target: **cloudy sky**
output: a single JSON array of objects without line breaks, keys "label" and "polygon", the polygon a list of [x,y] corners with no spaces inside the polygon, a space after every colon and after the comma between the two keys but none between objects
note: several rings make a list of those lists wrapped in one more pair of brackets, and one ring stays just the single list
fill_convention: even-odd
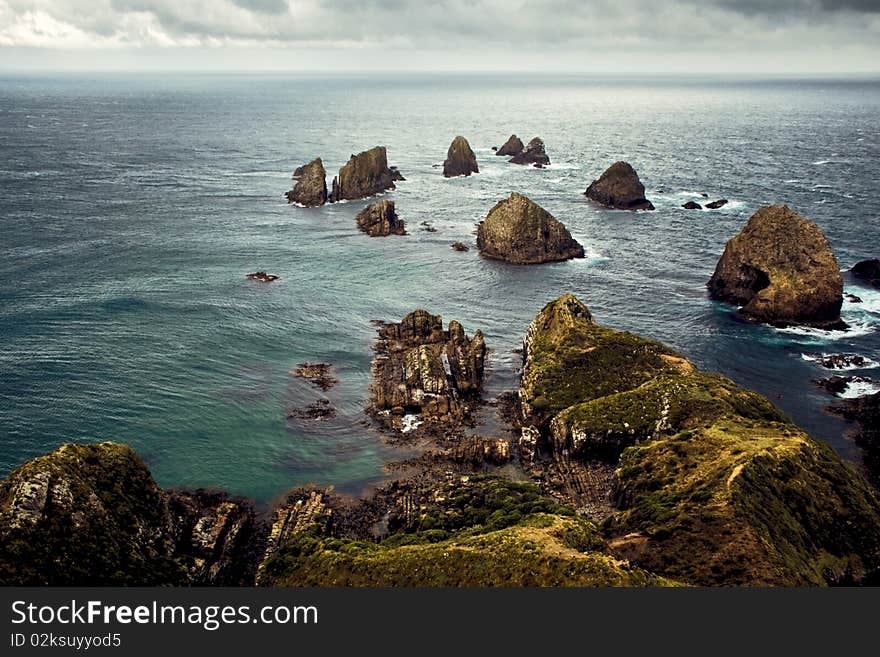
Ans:
[{"label": "cloudy sky", "polygon": [[403,71],[408,70],[646,72],[755,72],[782,73],[880,72],[880,0],[560,0],[197,0],[0,0],[0,70],[270,70]]}]

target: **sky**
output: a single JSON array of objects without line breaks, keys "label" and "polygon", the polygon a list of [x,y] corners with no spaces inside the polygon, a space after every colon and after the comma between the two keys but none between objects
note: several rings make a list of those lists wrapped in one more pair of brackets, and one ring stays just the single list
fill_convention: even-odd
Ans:
[{"label": "sky", "polygon": [[880,73],[880,0],[578,0],[280,0],[0,0],[0,71],[291,71],[314,72],[475,71],[629,73],[772,73],[789,74]]}]

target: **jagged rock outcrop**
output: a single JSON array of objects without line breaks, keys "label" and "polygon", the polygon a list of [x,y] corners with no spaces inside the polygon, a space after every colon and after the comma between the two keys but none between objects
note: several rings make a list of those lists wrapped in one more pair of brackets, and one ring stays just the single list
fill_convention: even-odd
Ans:
[{"label": "jagged rock outcrop", "polygon": [[348,162],[342,167],[332,183],[332,189],[329,199],[332,203],[343,200],[354,200],[369,197],[395,188],[394,181],[403,179],[396,168],[388,168],[386,148],[378,146],[366,151],[351,156]]},{"label": "jagged rock outcrop", "polygon": [[572,295],[565,295],[544,307],[527,330],[520,395],[525,419],[559,460],[618,460],[612,487],[613,510],[605,525],[611,551],[648,570],[686,583],[705,585],[816,585],[870,581],[880,573],[880,505],[876,492],[828,447],[812,439],[759,394],[743,389],[718,374],[705,373],[662,344],[595,324],[587,307]]},{"label": "jagged rock outcrop", "polygon": [[545,166],[550,164],[550,160],[545,151],[544,142],[538,137],[534,137],[528,144],[522,152],[515,154],[509,162],[521,165],[526,165],[530,164],[538,166]]},{"label": "jagged rock outcrop", "polygon": [[443,165],[443,177],[469,176],[473,173],[479,173],[476,157],[469,144],[466,138],[460,136],[456,136],[449,147],[446,160]]},{"label": "jagged rock outcrop", "polygon": [[498,156],[515,156],[521,154],[524,149],[524,143],[514,134],[512,134],[501,148],[497,148],[495,154]]},{"label": "jagged rock outcrop", "polygon": [[187,571],[187,583],[192,585],[251,586],[255,581],[257,566],[263,555],[263,546],[266,529],[257,518],[253,504],[244,498],[233,498],[224,492],[200,489],[193,491],[174,490],[169,493],[169,504],[178,558]]},{"label": "jagged rock outcrop", "polygon": [[395,209],[395,202],[383,199],[368,206],[356,215],[356,222],[360,230],[373,237],[396,235],[406,235],[405,222],[399,219]]},{"label": "jagged rock outcrop", "polygon": [[726,199],[718,199],[718,200],[707,203],[705,207],[708,209],[718,209],[730,202]]},{"label": "jagged rock outcrop", "polygon": [[839,316],[842,303],[843,281],[837,261],[824,234],[819,227],[784,205],[762,207],[754,214],[740,233],[729,241],[707,286],[712,298],[741,306],[739,314],[747,319],[778,326],[803,325],[829,329],[847,328]]},{"label": "jagged rock outcrop", "polygon": [[301,537],[309,530],[324,531],[332,520],[332,511],[328,500],[329,490],[309,487],[295,489],[287,494],[283,502],[277,505],[273,511],[263,553],[260,560],[256,580],[257,585],[265,585],[271,581],[271,576],[266,573],[266,565],[279,550]]},{"label": "jagged rock outcrop", "polygon": [[856,263],[850,270],[853,277],[863,282],[876,288],[880,289],[880,259],[870,259]]},{"label": "jagged rock outcrop", "polygon": [[477,246],[482,255],[516,264],[536,264],[584,257],[583,247],[574,239],[564,225],[530,199],[518,193],[512,193],[509,198],[496,204],[480,224],[477,231]]},{"label": "jagged rock outcrop", "polygon": [[448,331],[444,331],[441,317],[422,310],[417,310],[405,317],[400,323],[384,325],[379,331],[378,354],[373,363],[370,410],[373,414],[393,422],[405,413],[418,414],[425,420],[457,420],[471,410],[469,404],[478,397],[483,377],[486,347],[482,332],[478,331],[469,339],[460,323],[454,320],[450,322]]},{"label": "jagged rock outcrop", "polygon": [[689,201],[684,204],[681,207],[688,210],[703,210],[702,206],[698,203],[694,201]]},{"label": "jagged rock outcrop", "polygon": [[653,204],[645,198],[645,189],[633,167],[626,162],[618,161],[609,167],[597,180],[593,181],[585,191],[585,195],[593,201],[610,208],[626,210],[654,210]]},{"label": "jagged rock outcrop", "polygon": [[108,442],[97,444],[68,444],[22,465],[0,484],[0,583],[7,585],[151,586],[162,585],[253,585],[264,532],[250,503],[219,492],[200,491],[165,491],[158,486],[144,463],[131,447]]},{"label": "jagged rock outcrop", "polygon": [[176,558],[172,521],[165,493],[155,482],[139,456],[129,447],[108,442],[94,445],[67,444],[50,453],[27,462],[15,470],[0,485],[0,582],[4,585],[174,585],[186,582],[184,570]]},{"label": "jagged rock outcrop", "polygon": [[293,189],[285,194],[289,203],[295,203],[307,207],[316,207],[325,204],[328,199],[326,180],[326,173],[321,158],[317,158],[307,164],[299,167],[294,171],[292,178],[294,184]]}]

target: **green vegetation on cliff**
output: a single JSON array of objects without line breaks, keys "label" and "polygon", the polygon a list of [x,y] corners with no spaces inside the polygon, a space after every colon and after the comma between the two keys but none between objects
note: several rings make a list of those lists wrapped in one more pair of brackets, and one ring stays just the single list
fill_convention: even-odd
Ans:
[{"label": "green vegetation on cliff", "polygon": [[294,537],[265,563],[265,584],[279,586],[645,586],[674,584],[603,552],[604,543],[595,526],[540,493],[535,485],[514,483],[495,477],[480,477],[440,490],[431,503],[421,509],[410,527],[376,543],[328,537],[324,524],[317,523],[309,530]]},{"label": "green vegetation on cliff", "polygon": [[173,548],[171,520],[165,496],[138,455],[130,447],[107,442],[95,445],[68,444],[49,454],[25,463],[0,484],[0,584],[12,585],[162,585],[183,583],[183,572],[172,556]]},{"label": "green vegetation on cliff", "polygon": [[527,331],[521,397],[525,418],[540,428],[552,451],[585,458],[617,456],[625,446],[614,479],[615,510],[602,528],[613,552],[653,572],[693,585],[809,585],[866,581],[880,573],[880,502],[875,491],[829,448],[813,440],[759,394],[745,390],[720,375],[704,373],[660,343],[596,325],[587,307],[568,294],[545,306]]}]

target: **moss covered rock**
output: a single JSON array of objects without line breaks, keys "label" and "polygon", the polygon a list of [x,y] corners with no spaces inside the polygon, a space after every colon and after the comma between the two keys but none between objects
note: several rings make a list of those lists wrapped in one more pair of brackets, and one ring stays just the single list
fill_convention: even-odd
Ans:
[{"label": "moss covered rock", "polygon": [[480,222],[477,232],[477,246],[483,256],[516,264],[536,264],[584,257],[584,249],[571,235],[564,225],[545,210],[525,196],[513,192],[508,199],[499,202],[491,209],[484,221]]},{"label": "moss covered rock", "polygon": [[827,328],[846,328],[839,315],[842,304],[843,282],[838,263],[822,230],[816,225],[785,205],[763,207],[752,216],[742,231],[728,242],[707,287],[712,298],[741,306],[739,313],[745,318],[778,326],[805,325]]},{"label": "moss covered rock", "polygon": [[0,484],[0,582],[7,585],[161,585],[184,583],[184,573],[174,556],[173,528],[166,498],[137,454],[129,447],[108,442],[95,445],[67,444],[49,454],[25,463]]},{"label": "moss covered rock", "polygon": [[597,325],[586,306],[569,294],[545,306],[530,326],[525,341],[523,374],[520,394],[524,415],[556,454],[580,458],[620,459],[613,485],[614,510],[604,527],[615,553],[653,572],[691,584],[804,585],[868,581],[880,572],[880,504],[875,491],[828,447],[814,441],[762,396],[742,388],[720,375],[701,372],[663,344]]}]

